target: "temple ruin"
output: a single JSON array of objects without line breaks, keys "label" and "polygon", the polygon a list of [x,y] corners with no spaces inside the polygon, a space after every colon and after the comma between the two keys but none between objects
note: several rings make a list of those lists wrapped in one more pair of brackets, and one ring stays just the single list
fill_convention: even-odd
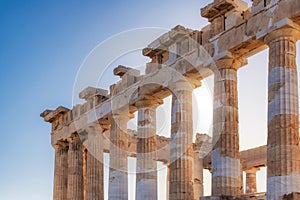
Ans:
[{"label": "temple ruin", "polygon": [[[168,184],[167,199],[180,200],[259,199],[277,200],[282,199],[300,199],[300,161],[298,83],[296,59],[296,43],[300,37],[300,0],[252,0],[251,8],[241,0],[214,0],[214,2],[201,9],[201,15],[209,20],[210,24],[200,30],[192,30],[181,26],[177,26],[154,41],[142,51],[143,55],[152,59],[147,65],[145,74],[141,75],[138,70],[119,65],[113,72],[122,79],[117,83],[112,85],[109,92],[99,88],[88,87],[78,95],[86,102],[69,109],[61,106],[54,110],[45,110],[41,115],[45,121],[52,124],[51,143],[55,150],[54,200],[104,200],[104,180],[103,153],[109,153],[110,161],[108,196],[110,200],[128,200],[128,190],[127,157],[137,157],[136,200],[157,200],[157,161],[163,162],[168,168],[167,180]],[[238,82],[237,71],[247,65],[247,58],[256,54],[269,47],[268,94],[268,139],[267,145],[244,151],[239,150],[239,120],[237,86]],[[193,129],[192,104],[192,93],[195,88],[201,87],[201,80],[214,75],[214,81],[213,136],[198,134],[193,142]],[[164,103],[163,99],[172,95],[171,138],[158,136],[156,132],[156,108]],[[267,193],[257,193],[256,172],[263,167],[267,167]],[[203,169],[209,169],[212,174],[212,195],[207,197],[203,196]],[[138,128],[136,132],[128,129],[126,123],[136,115],[138,119]],[[243,184],[243,172],[246,172],[246,185]]]}]

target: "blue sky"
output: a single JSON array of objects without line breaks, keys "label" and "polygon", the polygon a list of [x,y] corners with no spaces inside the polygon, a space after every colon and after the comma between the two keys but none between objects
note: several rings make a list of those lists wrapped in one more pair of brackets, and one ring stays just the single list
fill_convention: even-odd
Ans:
[{"label": "blue sky", "polygon": [[[26,1],[0,0],[0,42],[0,63],[1,71],[0,75],[1,109],[0,117],[2,130],[0,134],[2,138],[0,149],[0,200],[46,200],[52,198],[53,164],[53,150],[50,144],[50,125],[44,122],[38,115],[46,108],[53,109],[60,105],[72,107],[72,99],[73,85],[80,66],[91,50],[101,42],[115,34],[131,29],[147,27],[159,27],[165,29],[169,29],[179,24],[195,29],[199,29],[207,23],[205,19],[201,19],[199,10],[209,1],[192,0],[188,1],[173,0],[157,1],[159,0],[145,1],[130,0],[122,1],[99,1],[94,0],[88,1],[67,0],[63,1],[44,1],[30,0]],[[266,119],[267,51],[249,59],[249,65],[239,70],[240,124],[241,148],[245,149],[266,144]],[[105,83],[105,88],[114,81]],[[108,71],[107,76],[112,73]],[[265,184],[261,184],[262,189]]]}]

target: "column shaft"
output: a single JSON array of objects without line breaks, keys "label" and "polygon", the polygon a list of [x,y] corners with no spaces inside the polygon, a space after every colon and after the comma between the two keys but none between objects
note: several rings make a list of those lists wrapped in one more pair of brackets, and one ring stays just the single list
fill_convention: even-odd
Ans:
[{"label": "column shaft", "polygon": [[266,37],[266,41],[269,46],[269,59],[268,102],[268,139],[267,162],[268,171],[267,172],[267,199],[274,200],[281,199],[282,196],[293,192],[300,192],[300,159],[299,136],[299,119],[298,86],[298,79],[296,61],[296,39],[299,35],[299,33],[292,29],[287,28],[279,30],[273,32]]},{"label": "column shaft", "polygon": [[166,191],[167,189],[166,194],[166,200],[169,200],[170,188],[170,166],[171,165],[167,164],[167,168],[166,183]]},{"label": "column shaft", "polygon": [[157,105],[153,104],[150,100],[145,100],[137,103],[138,109],[138,133],[137,149],[136,188],[136,200],[157,200],[157,158],[156,134],[156,109]]},{"label": "column shaft", "polygon": [[194,200],[193,181],[193,139],[192,104],[192,90],[191,86],[188,86],[186,82],[177,82],[174,87],[175,89],[173,94],[172,103],[172,117],[170,151],[170,193],[169,197],[173,200]]},{"label": "column shaft", "polygon": [[228,58],[230,59],[223,59],[217,62],[218,71],[215,74],[214,96],[213,131],[213,140],[212,163],[212,195],[221,195],[238,197],[241,193],[240,176],[240,165],[239,144],[238,121],[238,104],[237,81],[237,71],[239,63],[235,63],[234,59]]},{"label": "column shaft", "polygon": [[83,154],[82,149],[83,147],[80,139],[79,136],[74,136],[70,141],[69,149],[68,154],[68,184],[67,199],[70,200],[82,200],[84,197],[84,187],[83,166]]},{"label": "column shaft", "polygon": [[84,182],[84,200],[87,200],[87,150],[84,146],[83,151],[83,174],[84,180],[83,178]]},{"label": "column shaft", "polygon": [[200,158],[199,152],[194,152],[194,196],[195,200],[199,200],[199,198],[203,196],[203,159]]},{"label": "column shaft", "polygon": [[67,200],[67,195],[68,175],[68,148],[67,143],[62,143],[64,144],[58,144],[55,148],[55,157],[54,176],[54,183],[53,200]]},{"label": "column shaft", "polygon": [[109,200],[128,200],[128,163],[127,158],[128,144],[127,127],[127,123],[129,119],[128,117],[128,113],[124,113],[113,113],[111,121],[110,144],[110,160],[109,183]]},{"label": "column shaft", "polygon": [[252,192],[252,194],[257,192],[257,188],[256,175],[257,169],[253,169],[255,170],[250,170],[246,171],[246,194],[251,194]]},{"label": "column shaft", "polygon": [[241,162],[240,169],[240,180],[239,178],[240,182],[240,195],[244,194],[245,193],[244,190],[244,183],[243,170],[243,166]]},{"label": "column shaft", "polygon": [[100,129],[96,129],[90,132],[88,132],[87,161],[87,176],[86,174],[87,180],[87,200],[104,200],[104,177],[103,156],[103,134],[102,136],[103,131]]}]

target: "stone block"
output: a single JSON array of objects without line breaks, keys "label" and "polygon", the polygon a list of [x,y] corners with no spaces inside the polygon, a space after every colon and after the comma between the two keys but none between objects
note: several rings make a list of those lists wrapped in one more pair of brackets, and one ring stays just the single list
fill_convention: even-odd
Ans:
[{"label": "stone block", "polygon": [[178,39],[183,37],[189,34],[190,32],[191,34],[191,31],[180,25],[179,25],[175,27],[169,32],[170,39],[171,37],[174,40],[178,40]]},{"label": "stone block", "polygon": [[41,112],[40,116],[43,117],[45,122],[49,122],[52,123],[56,118],[65,113],[69,112],[69,109],[62,106],[60,106],[55,109],[57,110],[45,110],[42,114]]},{"label": "stone block", "polygon": [[243,11],[247,9],[248,7],[247,3],[246,3],[241,0],[218,0],[211,4],[210,4],[204,8],[201,9],[201,16],[206,18],[210,21],[212,21],[216,18],[232,10]]},{"label": "stone block", "polygon": [[148,74],[152,73],[160,69],[161,65],[159,65],[156,63],[148,63],[147,62],[146,67],[145,73]]},{"label": "stone block", "polygon": [[244,24],[241,25],[232,29],[221,35],[218,40],[218,49],[219,49],[218,53],[220,53],[226,51],[227,51],[233,47],[236,46],[244,41],[244,36],[246,25]]},{"label": "stone block", "polygon": [[168,32],[164,34],[160,37],[160,43],[165,46],[167,47],[174,43],[175,42],[170,36],[169,32]]},{"label": "stone block", "polygon": [[83,91],[79,93],[79,98],[86,100],[90,99],[94,97],[99,96],[106,97],[108,95],[108,91],[103,89],[91,87],[87,87],[87,88],[83,90]]},{"label": "stone block", "polygon": [[225,14],[225,30],[228,30],[232,28],[237,25],[243,21],[243,16],[241,15],[244,13],[240,11],[236,11],[234,10]]},{"label": "stone block", "polygon": [[252,14],[254,14],[264,9],[265,7],[265,0],[253,0],[252,7]]},{"label": "stone block", "polygon": [[208,43],[209,43],[209,39],[213,36],[211,36],[212,25],[208,25],[206,26],[201,30],[202,34],[202,45],[204,45]]},{"label": "stone block", "polygon": [[218,35],[218,34],[223,32],[224,30],[225,32],[225,26],[224,28],[225,23],[225,19],[224,15],[220,15],[222,16],[217,17],[212,21],[211,26],[212,27],[211,31],[211,35],[214,36]]},{"label": "stone block", "polygon": [[192,34],[191,32],[189,41],[190,45],[189,43],[190,48],[190,52],[191,51],[199,47],[200,44],[201,46],[202,42],[202,36],[201,32],[196,30],[196,32],[195,30]]},{"label": "stone block", "polygon": [[120,65],[118,67],[114,69],[113,73],[115,73],[113,74],[120,77],[120,78],[124,77],[125,74],[129,74],[134,76],[138,76],[140,75],[140,71],[138,70],[127,67]]},{"label": "stone block", "polygon": [[189,41],[187,37],[186,39],[182,40],[179,44],[178,42],[178,48],[177,46],[178,50],[178,53],[180,57],[181,57],[187,53],[189,52]]}]

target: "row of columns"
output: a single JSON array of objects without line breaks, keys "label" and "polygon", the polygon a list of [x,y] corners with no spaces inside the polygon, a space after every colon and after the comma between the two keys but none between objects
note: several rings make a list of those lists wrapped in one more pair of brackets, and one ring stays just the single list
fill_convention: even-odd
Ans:
[{"label": "row of columns", "polygon": [[[83,199],[84,191],[82,188],[84,183],[83,178],[83,164],[84,160],[82,152],[82,145],[79,137],[75,137],[69,141],[70,149],[67,142],[61,142],[56,146],[55,169],[54,194],[54,199]],[[103,163],[100,161],[103,160],[103,151],[100,134],[93,134],[96,132],[92,130],[89,135],[87,157],[86,184],[86,199],[100,200],[104,200],[103,176],[104,178]],[[141,156],[137,156],[137,176],[136,189],[137,193],[136,199],[157,199],[157,184],[156,161],[155,157],[145,157],[140,150]],[[199,157],[199,153],[195,152],[194,155],[194,183],[193,185],[195,197],[201,197],[203,194],[203,160]],[[246,193],[256,193],[256,173],[259,169],[255,168],[250,170],[246,170]],[[152,148],[152,150],[145,151],[143,152],[155,153],[155,142],[143,142],[139,145],[143,144]],[[123,192],[128,190],[126,187],[122,190],[118,191],[119,196],[114,199],[125,199],[129,193]],[[121,182],[110,182],[110,187],[123,188]],[[170,168],[168,168],[167,180],[170,180]],[[127,176],[125,175],[120,180],[127,182]],[[156,116],[153,114],[144,111],[144,114],[151,116]],[[154,137],[145,137],[153,141]],[[110,200],[114,195],[110,192]],[[138,119],[143,124],[142,120],[145,117]],[[116,174],[114,172],[109,174]]]},{"label": "row of columns", "polygon": [[74,199],[79,200],[84,198],[84,194],[83,189],[84,185],[83,162],[83,152],[82,143],[78,136],[75,136],[67,142],[59,142],[55,147],[56,152],[55,157],[55,167],[54,178],[54,189],[53,200],[69,200]]},{"label": "row of columns", "polygon": [[[293,28],[283,28],[270,33],[265,37],[265,41],[269,48],[268,108],[268,122],[267,175],[267,199],[274,200],[280,199],[285,195],[295,192],[300,193],[300,157],[299,134],[299,114],[298,91],[298,80],[296,60],[296,42],[300,36],[299,31]],[[242,66],[240,62],[232,58],[225,58],[216,63],[218,71],[215,75],[213,144],[214,144],[212,155],[212,194],[216,196],[220,195],[233,196],[237,197],[241,195],[240,180],[239,178],[241,173],[240,166],[238,120],[237,69]],[[257,181],[253,173],[247,173],[247,192],[257,191],[253,183]]]},{"label": "row of columns", "polygon": [[[104,129],[100,128],[95,130],[95,126],[92,126],[87,130],[88,134],[87,146],[85,147],[77,134],[65,142],[58,142],[56,146],[54,189],[54,200],[78,200],[87,199],[100,200],[104,199],[103,176],[103,141],[102,134]],[[193,179],[193,162],[199,158],[193,157],[193,144],[192,140],[193,134],[192,127],[192,90],[182,90],[173,95],[172,126],[172,138],[170,146],[171,150],[170,156],[172,160],[168,170],[169,190],[169,195],[171,199],[187,199],[194,200]],[[156,108],[164,102],[162,100],[152,97],[148,97],[136,103],[138,110],[138,121],[137,162],[136,189],[136,200],[157,199],[157,173],[156,120]],[[128,112],[124,111],[117,111],[112,114],[110,125],[110,140],[109,199],[111,200],[128,199],[128,165],[127,161],[128,147],[127,124],[130,118]],[[203,186],[200,186],[199,196],[203,194]],[[86,166],[84,166],[84,155],[86,152]],[[200,173],[199,174],[197,180],[202,180]]]},{"label": "row of columns", "polygon": [[[192,91],[191,86],[187,87],[187,82],[177,82],[173,89],[172,112],[171,142],[170,145],[170,164],[167,177],[169,181],[168,186],[169,193],[168,195],[170,199],[194,200],[193,173],[193,164],[194,160],[193,149],[192,103]],[[138,123],[137,160],[136,191],[136,200],[153,199],[157,199],[157,166],[156,162],[157,158],[156,135],[156,108],[163,103],[162,100],[148,96],[134,104],[138,109]],[[125,163],[121,161],[128,158],[119,151],[126,153],[126,138],[121,135],[114,134],[119,131],[114,130],[115,123],[114,120],[121,116],[126,116],[128,113],[113,115],[111,134],[110,138],[112,142],[110,153],[110,172],[109,193],[110,199],[128,199],[127,187],[127,183],[124,183],[126,178]],[[119,128],[127,131],[127,124],[128,120],[119,120]],[[115,162],[122,162],[124,165],[117,165],[113,168]],[[203,191],[198,191],[202,197]],[[116,145],[118,142],[125,146]],[[175,89],[179,88],[182,90]],[[127,168],[127,160],[126,165]]]},{"label": "row of columns", "polygon": [[88,137],[88,142],[87,147],[84,146],[78,134],[74,134],[67,141],[59,142],[55,145],[55,162],[54,183],[53,200],[81,200],[85,199],[104,200],[104,182],[103,153],[103,143],[102,133],[105,129],[100,127],[89,132]]},{"label": "row of columns", "polygon": [[[298,83],[296,61],[296,44],[300,32],[287,28],[274,31],[264,39],[270,48],[269,52],[268,129],[268,149],[267,164],[268,168],[267,185],[267,199],[280,199],[283,195],[295,192],[300,192],[300,160],[298,102]],[[244,63],[233,58],[228,57],[218,61],[215,76],[214,105],[212,167],[212,196],[222,195],[238,197],[243,193],[241,164],[239,151],[237,71]],[[193,153],[193,146],[192,93],[193,89],[184,82],[178,81],[173,87],[170,154],[169,195],[170,199],[194,200],[194,185],[198,184],[193,178],[193,166],[195,159]],[[138,125],[136,199],[157,199],[156,150],[156,116],[156,107],[161,104],[160,100],[149,98],[135,104],[138,109]],[[68,144],[62,143],[56,147],[54,193],[54,199],[66,199],[70,200],[83,199],[83,163],[82,144],[78,137],[73,137]],[[110,137],[110,159],[109,190],[110,200],[128,199],[127,155],[128,141],[126,134],[129,115],[123,111],[117,111],[112,114]],[[87,158],[87,166],[86,195],[87,199],[103,199],[103,164],[88,151]],[[251,192],[256,190],[254,173],[248,172],[247,177],[247,191]],[[94,154],[98,154],[104,149],[98,149],[101,142],[96,136],[91,136],[100,143],[89,144]],[[197,166],[202,163],[197,160]],[[104,159],[100,156],[100,160]],[[204,189],[200,187],[200,191]]]}]

